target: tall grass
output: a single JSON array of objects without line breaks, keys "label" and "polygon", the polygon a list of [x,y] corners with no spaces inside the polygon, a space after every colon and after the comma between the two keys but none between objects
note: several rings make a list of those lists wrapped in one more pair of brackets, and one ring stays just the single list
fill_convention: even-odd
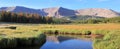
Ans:
[{"label": "tall grass", "polygon": [[[119,47],[120,41],[119,43],[120,39],[119,40],[120,36],[120,24],[75,24],[77,25],[73,24],[71,25],[42,25],[34,26],[34,29],[33,26],[25,27],[27,28],[25,29],[29,28],[30,30],[36,30],[36,29],[43,32],[51,33],[55,33],[56,29],[60,34],[67,34],[65,35],[69,34],[73,34],[71,35],[77,34],[79,35],[84,34],[82,35],[86,34],[84,35],[95,34],[99,34],[97,35],[101,34],[105,36],[101,39],[102,38],[98,39],[94,39],[94,41],[93,48],[96,49],[120,49],[120,45]],[[32,27],[32,29],[30,28]]]},{"label": "tall grass", "polygon": [[36,46],[41,46],[45,43],[46,39],[46,36],[40,32],[38,32],[31,30],[33,31],[29,30],[29,32],[26,28],[26,30],[21,29],[23,30],[19,29],[21,30],[17,29],[15,30],[2,28],[1,30],[0,28],[0,49],[3,48],[10,48],[23,47]]},{"label": "tall grass", "polygon": [[[35,45],[39,45],[39,44],[36,43],[41,43],[40,45],[43,44],[45,41],[45,35],[41,35],[39,34],[45,33],[54,34],[57,30],[58,34],[63,34],[68,35],[66,34],[79,35],[86,35],[97,34],[97,35],[101,34],[105,36],[101,39],[94,39],[94,46],[93,44],[94,49],[120,49],[120,45],[119,47],[120,41],[119,43],[120,39],[119,40],[120,36],[120,24],[79,24],[63,25],[45,25],[47,24],[40,25],[42,24],[34,25],[35,24],[31,25],[23,25],[16,24],[12,25],[17,27],[16,30],[11,29],[7,28],[9,29],[4,28],[0,28],[0,47],[14,47],[18,46],[18,43],[20,43],[20,45],[26,45],[24,46]],[[16,37],[18,38],[15,38]],[[40,41],[42,42],[39,42]]]},{"label": "tall grass", "polygon": [[115,30],[113,31],[114,30],[111,31],[107,34],[105,35],[103,39],[96,39],[94,42],[94,46],[93,44],[94,49],[120,49],[120,44],[119,46],[120,42],[119,43],[120,39],[120,30]]}]

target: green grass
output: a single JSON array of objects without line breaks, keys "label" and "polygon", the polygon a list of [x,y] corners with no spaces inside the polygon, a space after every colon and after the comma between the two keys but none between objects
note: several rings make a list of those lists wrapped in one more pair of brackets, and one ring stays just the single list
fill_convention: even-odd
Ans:
[{"label": "green grass", "polygon": [[0,28],[0,48],[9,48],[22,47],[35,46],[41,46],[45,43],[46,39],[46,36],[40,32],[33,31],[25,29],[26,30],[21,29],[17,29],[19,28],[13,30],[13,29]]},{"label": "green grass", "polygon": [[120,45],[119,47],[120,41],[119,43],[120,39],[120,30],[115,30],[117,31],[113,30],[115,31],[111,31],[106,35],[105,35],[103,39],[98,39],[94,40],[94,44],[93,47],[94,45],[94,49],[120,49]]},{"label": "green grass", "polygon": [[[96,39],[98,38],[94,39],[94,41],[93,48],[96,49],[120,49],[120,45],[119,47],[120,41],[119,43],[120,39],[119,40],[120,36],[120,24],[77,24],[61,25],[53,25],[41,24],[43,25],[39,24],[35,24],[29,25],[31,24],[24,25],[14,24],[10,24],[11,27],[11,25],[14,26],[18,27],[14,30],[12,29],[8,29],[7,27],[7,29],[3,27],[4,28],[0,28],[0,39],[4,39],[2,41],[6,40],[7,37],[10,41],[6,43],[10,43],[7,45],[14,45],[9,47],[15,47],[16,43],[11,43],[14,41],[16,41],[14,37],[21,38],[20,40],[25,42],[22,43],[28,45],[32,44],[31,43],[31,40],[28,39],[34,39],[31,37],[36,37],[38,39],[37,37],[39,37],[37,36],[45,32],[50,33],[55,33],[56,29],[59,33],[66,34],[81,34],[85,35],[94,34],[100,34],[104,35],[104,37],[100,39]],[[41,35],[40,38],[41,39],[42,39]],[[2,45],[4,44],[3,42]],[[4,45],[3,47],[5,47]]]}]

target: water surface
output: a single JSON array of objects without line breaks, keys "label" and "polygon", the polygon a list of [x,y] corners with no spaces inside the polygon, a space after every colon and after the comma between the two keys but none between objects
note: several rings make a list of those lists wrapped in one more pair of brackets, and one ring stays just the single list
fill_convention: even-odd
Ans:
[{"label": "water surface", "polygon": [[55,36],[51,35],[53,36],[47,36],[46,40],[47,38],[47,40],[45,44],[40,48],[41,47],[32,47],[26,48],[22,47],[24,48],[20,47],[22,48],[16,48],[19,49],[93,49],[92,46],[92,42],[91,38],[86,37],[88,38],[84,37],[78,36],[65,36],[67,35],[63,36],[57,36],[53,35]]},{"label": "water surface", "polygon": [[83,38],[82,39],[80,38],[76,38],[65,36],[47,36],[47,40],[46,43],[39,49],[92,49],[92,41],[91,40],[87,40]]}]

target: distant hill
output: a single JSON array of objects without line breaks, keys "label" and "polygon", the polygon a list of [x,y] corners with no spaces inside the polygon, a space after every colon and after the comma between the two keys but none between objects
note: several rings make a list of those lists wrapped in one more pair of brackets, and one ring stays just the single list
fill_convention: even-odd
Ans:
[{"label": "distant hill", "polygon": [[18,13],[22,12],[25,13],[34,13],[39,14],[43,16],[48,16],[60,18],[63,17],[70,17],[78,15],[86,15],[98,17],[103,17],[108,18],[120,16],[120,12],[119,14],[118,12],[111,9],[107,9],[97,8],[91,8],[85,9],[73,10],[61,7],[54,7],[50,8],[38,9],[34,9],[20,6],[17,6],[13,7],[2,7],[1,6],[0,11],[4,11],[2,10],[6,11]]},{"label": "distant hill", "polygon": [[20,6],[16,6],[14,7],[4,7],[0,8],[0,11],[6,11],[18,13],[22,12],[23,13],[30,13],[34,14],[37,13],[35,14],[45,15],[44,11],[36,9],[28,8]]},{"label": "distant hill", "polygon": [[117,12],[111,9],[107,9],[97,8],[91,8],[87,9],[84,9],[76,10],[77,14],[76,12],[76,15],[87,15],[96,16],[109,18],[114,17],[120,16],[120,13]]}]

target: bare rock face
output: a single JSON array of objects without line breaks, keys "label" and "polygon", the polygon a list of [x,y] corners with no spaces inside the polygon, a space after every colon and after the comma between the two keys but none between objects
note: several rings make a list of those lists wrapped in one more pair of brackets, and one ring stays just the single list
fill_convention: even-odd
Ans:
[{"label": "bare rock face", "polygon": [[48,8],[42,9],[46,14],[47,12],[47,16],[62,17],[67,16],[74,16],[75,14],[74,10],[72,10],[60,7],[54,7],[52,8]]},{"label": "bare rock face", "polygon": [[59,9],[59,7],[54,7],[56,8],[46,8],[41,10],[43,11],[48,14],[45,15],[47,16],[53,16],[58,15],[57,12]]},{"label": "bare rock face", "polygon": [[106,9],[98,8],[89,8],[91,9],[86,9],[76,10],[76,15],[86,15],[97,16],[109,18],[114,17],[120,16],[120,14],[117,12],[110,9]]}]

